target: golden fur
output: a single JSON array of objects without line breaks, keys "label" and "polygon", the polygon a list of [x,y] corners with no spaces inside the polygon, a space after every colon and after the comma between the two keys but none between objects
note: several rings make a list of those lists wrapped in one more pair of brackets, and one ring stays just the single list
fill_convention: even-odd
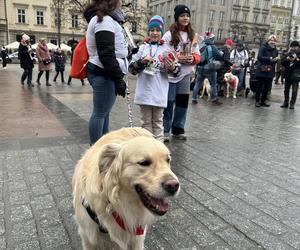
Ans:
[{"label": "golden fur", "polygon": [[[162,183],[167,180],[179,181],[170,168],[170,153],[166,146],[162,143],[154,139],[152,134],[141,128],[124,128],[119,130],[106,134],[91,147],[77,164],[73,178],[73,203],[75,211],[75,218],[79,227],[79,231],[84,249],[103,249],[103,234],[99,231],[98,226],[89,216],[82,204],[83,199],[96,214],[98,218],[108,231],[111,239],[122,249],[138,250],[143,249],[145,235],[137,236],[133,233],[134,229],[137,225],[141,225],[145,227],[145,232],[148,225],[152,224],[155,220],[157,216],[148,209],[142,202],[135,188],[136,185],[141,186],[147,193],[158,199],[170,196],[162,186]],[[111,215],[112,211],[116,211],[123,219],[128,229],[126,232],[119,226]],[[146,160],[150,161],[152,165],[146,166],[142,164],[148,164]],[[175,194],[178,194],[179,188]]]}]

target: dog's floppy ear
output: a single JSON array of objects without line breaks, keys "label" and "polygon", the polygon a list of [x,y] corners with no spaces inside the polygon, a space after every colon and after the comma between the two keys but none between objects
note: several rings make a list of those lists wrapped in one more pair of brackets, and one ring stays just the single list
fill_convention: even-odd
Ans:
[{"label": "dog's floppy ear", "polygon": [[105,145],[102,150],[99,156],[99,163],[98,161],[99,171],[100,173],[105,172],[107,171],[112,164],[114,160],[115,160],[119,153],[121,148],[121,145],[116,143],[110,143],[106,145]]}]

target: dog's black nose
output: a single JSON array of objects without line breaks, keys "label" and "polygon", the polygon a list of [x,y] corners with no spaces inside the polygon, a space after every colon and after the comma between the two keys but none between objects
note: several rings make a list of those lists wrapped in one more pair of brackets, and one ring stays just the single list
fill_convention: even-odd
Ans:
[{"label": "dog's black nose", "polygon": [[168,180],[162,183],[162,187],[170,194],[173,195],[178,191],[179,187],[179,183],[178,181],[174,179],[169,179],[171,180]]}]

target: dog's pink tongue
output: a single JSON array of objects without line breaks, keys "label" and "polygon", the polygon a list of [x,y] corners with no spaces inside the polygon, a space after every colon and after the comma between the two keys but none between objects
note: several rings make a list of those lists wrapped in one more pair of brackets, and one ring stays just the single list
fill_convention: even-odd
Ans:
[{"label": "dog's pink tongue", "polygon": [[157,204],[155,205],[159,207],[157,208],[161,211],[168,211],[169,207],[169,203],[164,199],[156,199],[155,203]]}]

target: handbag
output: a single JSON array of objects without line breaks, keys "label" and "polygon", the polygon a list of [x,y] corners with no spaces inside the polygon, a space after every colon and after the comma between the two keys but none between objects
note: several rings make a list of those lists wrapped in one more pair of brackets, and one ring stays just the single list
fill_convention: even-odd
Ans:
[{"label": "handbag", "polygon": [[52,62],[51,61],[50,59],[47,59],[43,60],[43,62],[44,65],[48,65]]},{"label": "handbag", "polygon": [[272,65],[261,65],[260,69],[262,73],[263,72],[271,72],[273,68]]}]

